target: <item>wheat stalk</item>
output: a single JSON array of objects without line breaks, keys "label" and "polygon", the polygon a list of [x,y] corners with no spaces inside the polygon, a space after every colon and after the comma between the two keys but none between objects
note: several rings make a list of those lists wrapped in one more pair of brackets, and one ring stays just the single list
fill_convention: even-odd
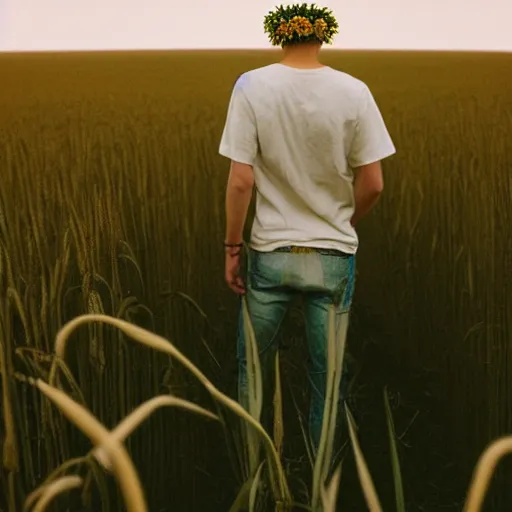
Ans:
[{"label": "wheat stalk", "polygon": [[33,503],[37,501],[37,502],[32,512],[44,512],[52,500],[58,495],[68,490],[79,487],[83,484],[83,478],[76,476],[65,476],[37,489],[30,494],[25,501],[24,510],[27,510],[31,508]]},{"label": "wheat stalk", "polygon": [[[65,356],[66,344],[71,333],[80,326],[93,322],[102,322],[116,327],[138,342],[154,349],[165,353],[175,358],[197,378],[215,399],[230,409],[241,418],[247,422],[259,432],[265,444],[271,462],[270,466],[273,478],[270,479],[276,503],[280,504],[291,502],[291,495],[281,463],[272,441],[268,434],[258,421],[251,416],[240,404],[217,389],[202,372],[169,341],[162,337],[133,324],[111,316],[99,314],[85,314],[77,317],[70,321],[61,328],[56,337],[55,346],[55,352],[57,357],[63,360]],[[53,365],[50,372],[49,383],[53,382],[56,376],[57,366]]]},{"label": "wheat stalk", "polygon": [[468,493],[468,497],[464,508],[464,512],[480,512],[490,481],[499,461],[505,456],[512,453],[512,436],[508,436],[496,440],[487,448],[481,456],[475,468],[471,486]]},{"label": "wheat stalk", "polygon": [[[118,442],[122,442],[151,414],[157,409],[164,406],[177,407],[208,417],[211,419],[218,420],[218,416],[203,408],[191,402],[172,396],[157,396],[145,402],[126,417],[111,431],[111,438]],[[111,470],[111,464],[103,445],[99,445],[94,448],[91,453],[107,470]]]},{"label": "wheat stalk", "polygon": [[100,445],[104,448],[113,467],[113,471],[120,486],[128,512],[147,512],[147,508],[139,479],[132,461],[123,445],[111,437],[110,432],[85,408],[73,400],[64,392],[40,380],[28,379],[29,383],[33,384],[55,404],[71,422],[75,424],[95,445]]}]

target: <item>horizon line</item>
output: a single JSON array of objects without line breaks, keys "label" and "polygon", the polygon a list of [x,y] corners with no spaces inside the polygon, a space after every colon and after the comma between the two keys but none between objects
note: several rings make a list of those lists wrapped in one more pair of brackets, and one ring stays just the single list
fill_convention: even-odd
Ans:
[{"label": "horizon line", "polygon": [[[245,48],[240,48],[210,47],[208,48],[128,48],[82,49],[38,49],[16,50],[0,50],[0,55],[13,54],[20,54],[81,53],[114,53],[157,52],[216,52],[220,51],[227,52],[269,52],[276,53],[281,52],[281,48],[257,48],[253,47]],[[497,49],[445,48],[398,48],[394,47],[384,48],[374,48],[370,47],[366,48],[337,48],[327,47],[322,49],[322,52],[396,52],[451,53],[512,53],[512,49]]]}]

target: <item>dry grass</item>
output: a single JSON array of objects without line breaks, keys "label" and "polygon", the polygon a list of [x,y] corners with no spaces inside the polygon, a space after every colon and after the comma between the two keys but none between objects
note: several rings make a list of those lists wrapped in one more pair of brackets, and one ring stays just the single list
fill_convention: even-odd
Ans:
[{"label": "dry grass", "polygon": [[28,496],[25,502],[24,510],[30,510],[35,502],[33,510],[35,512],[44,512],[50,503],[55,497],[64,492],[79,487],[83,484],[82,478],[75,476],[66,476],[56,480],[44,487],[39,488]]},{"label": "dry grass", "polygon": [[[334,310],[330,310],[329,367],[327,374],[327,392],[324,422],[312,485],[313,489],[311,505],[293,503],[274,445],[262,429],[255,416],[251,415],[213,386],[195,366],[167,340],[134,325],[109,316],[94,314],[84,315],[69,322],[58,332],[55,345],[56,357],[62,360],[65,354],[65,347],[69,337],[78,326],[95,322],[103,322],[118,327],[136,341],[156,350],[168,353],[182,364],[204,385],[219,404],[230,409],[268,443],[267,460],[271,467],[277,463],[269,475],[274,494],[273,507],[276,512],[287,512],[299,508],[313,512],[334,512],[338,509],[337,498],[341,473],[341,465],[337,468],[329,483],[326,477],[332,453],[332,426],[336,421],[336,410],[331,405],[337,403],[337,389],[339,385],[339,370],[343,358],[347,328],[347,315],[342,315],[340,324],[335,327]],[[66,416],[97,445],[90,453],[105,467],[113,470],[120,485],[128,512],[146,512],[146,505],[143,492],[133,464],[122,444],[123,440],[152,412],[163,405],[179,407],[212,419],[219,419],[215,415],[191,402],[168,396],[155,397],[143,404],[120,423],[111,433],[84,407],[74,401],[60,389],[47,384],[39,379],[35,380],[16,373],[13,377],[33,385],[59,407]],[[482,455],[476,468],[464,510],[468,512],[478,512],[481,508],[492,477],[500,460],[512,451],[512,435],[493,442]],[[70,459],[58,470],[53,472],[41,486],[30,494],[25,501],[24,510],[29,509],[34,504],[34,512],[44,512],[51,501],[60,494],[82,485],[84,480],[77,476],[56,476],[78,461]],[[382,507],[356,433],[357,427],[350,409],[345,405],[346,415],[359,478],[368,508],[372,512],[382,512]],[[397,442],[386,390],[385,401],[398,512],[404,509],[404,499],[397,450]],[[247,492],[247,504],[249,512],[256,512],[261,474],[264,461],[258,462],[258,466],[244,485],[239,496],[243,496]],[[262,376],[257,356],[253,361],[253,376],[249,381],[249,395],[254,394],[253,403],[261,402],[261,392],[255,384]],[[249,460],[258,450],[260,440],[247,437]],[[246,510],[245,499],[237,498],[230,510],[234,512]],[[59,380],[56,371],[62,364],[53,364],[50,381]],[[247,336],[248,351],[255,348],[254,340]],[[251,401],[247,405],[249,411],[255,411]]]},{"label": "dry grass", "polygon": [[[122,491],[124,502],[127,512],[147,512],[147,507],[145,497],[134,465],[123,444],[111,436],[109,432],[87,409],[73,401],[66,393],[38,379],[34,381],[35,386],[61,410],[63,414],[86,434],[94,444],[102,447],[106,452]],[[43,495],[40,500],[47,499]],[[37,508],[44,506],[38,504]],[[53,492],[49,495],[53,498]],[[55,487],[52,482],[51,487]]]},{"label": "dry grass", "polygon": [[[64,461],[83,453],[83,441],[35,390],[6,377],[19,371],[47,381],[51,372],[53,339],[65,322],[84,313],[103,313],[138,324],[177,341],[177,347],[225,390],[232,386],[228,369],[233,363],[234,300],[225,289],[222,277],[223,194],[228,164],[216,154],[231,85],[242,71],[273,61],[272,53],[229,53],[210,56],[200,53],[155,53],[128,55],[1,56],[2,106],[0,113],[0,285],[0,351],[2,375],[2,417],[3,471],[0,477],[1,495],[11,497],[11,510],[17,510],[28,492]],[[402,368],[426,368],[432,373],[438,396],[450,418],[448,433],[468,471],[489,441],[512,430],[510,403],[512,310],[512,238],[507,235],[512,213],[512,114],[512,60],[509,55],[326,53],[328,63],[364,79],[375,93],[400,153],[386,164],[386,191],[378,210],[362,225],[357,298],[360,307],[371,312],[378,328],[390,334],[390,355]],[[68,361],[77,386],[62,374],[62,384],[78,403],[85,403],[105,425],[117,425],[130,411],[165,388],[195,401],[204,400],[201,388],[166,356],[132,347],[120,332],[95,324],[77,334],[77,348]],[[127,440],[127,447],[147,481],[147,493],[160,503],[169,502],[154,474],[185,474],[172,490],[178,502],[190,497],[198,510],[210,503],[194,487],[199,478],[195,466],[219,453],[209,439],[196,439],[197,419],[163,413],[148,424],[152,437],[147,444],[142,433]],[[201,304],[212,324],[213,349],[222,371],[200,342],[206,323],[183,304],[165,302],[162,296],[170,290],[186,292]],[[159,456],[163,449],[183,454],[168,461]],[[181,432],[179,439],[168,436],[170,425]],[[183,453],[192,446],[194,465]]]}]

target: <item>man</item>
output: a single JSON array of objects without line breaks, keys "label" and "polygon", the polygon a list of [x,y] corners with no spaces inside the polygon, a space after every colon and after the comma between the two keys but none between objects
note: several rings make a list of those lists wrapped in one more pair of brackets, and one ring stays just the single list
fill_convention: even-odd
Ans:
[{"label": "man", "polygon": [[[300,294],[304,301],[310,362],[308,374],[311,385],[310,434],[315,450],[320,438],[326,386],[328,323],[329,310],[334,304],[337,318],[350,310],[354,285],[355,259],[359,241],[354,227],[374,206],[383,190],[381,160],[395,153],[395,149],[378,108],[368,87],[358,79],[319,63],[319,53],[323,42],[329,42],[336,21],[326,20],[325,10],[313,9],[297,13],[295,6],[273,14],[274,24],[269,30],[273,42],[284,47],[281,62],[243,73],[234,86],[219,152],[232,161],[226,194],[225,279],[235,293],[245,296],[258,347],[262,369],[264,405],[261,420],[266,429],[270,429],[277,337],[282,320],[293,297]],[[240,275],[244,226],[254,186],[256,189],[256,207],[249,248],[246,283]],[[241,311],[238,338],[239,379],[239,400],[247,408],[247,377],[244,334]]]}]

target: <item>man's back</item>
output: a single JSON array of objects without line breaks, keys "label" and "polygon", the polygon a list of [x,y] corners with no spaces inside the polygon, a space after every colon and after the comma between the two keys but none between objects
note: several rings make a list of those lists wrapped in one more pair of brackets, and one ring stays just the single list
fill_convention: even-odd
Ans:
[{"label": "man's back", "polygon": [[[282,64],[273,64],[244,73],[238,80],[234,89],[220,151],[224,156],[233,157],[232,147],[242,148],[239,160],[253,165],[257,191],[257,205],[250,246],[259,251],[270,251],[284,245],[297,245],[335,249],[348,253],[356,253],[358,240],[350,220],[354,212],[353,173],[352,169],[386,157],[395,151],[379,111],[367,86],[356,78],[326,66],[312,69],[293,68]],[[255,133],[257,140],[255,145],[248,133]]]},{"label": "man's back", "polygon": [[[349,374],[342,368],[344,344],[355,283],[355,264],[358,241],[354,227],[375,205],[383,189],[381,160],[396,152],[371,93],[364,83],[346,74],[321,65],[318,57],[323,44],[330,44],[339,27],[332,11],[315,5],[295,4],[278,7],[264,18],[264,28],[274,46],[282,46],[283,52],[281,63],[249,71],[240,77],[234,87],[219,152],[231,160],[226,190],[225,279],[229,287],[244,298],[246,309],[240,307],[237,343],[239,402],[249,411],[250,395],[261,390],[261,423],[271,436],[276,360],[280,328],[292,301],[299,294],[303,300],[308,353],[308,379],[310,383],[309,431],[314,455],[319,451],[322,433],[335,440],[338,428],[336,418],[343,419]],[[259,356],[262,388],[252,387],[246,354],[248,339],[246,335],[247,311]],[[256,216],[249,246],[245,279],[240,276],[244,228],[254,186],[257,190]],[[332,388],[331,401],[327,404],[328,382],[333,384],[341,377],[339,389]],[[333,445],[324,453],[327,461],[341,447]],[[312,508],[317,508],[319,501],[313,492]],[[324,412],[328,409],[330,422],[324,425]],[[286,497],[276,495],[276,500],[287,502]]]}]

